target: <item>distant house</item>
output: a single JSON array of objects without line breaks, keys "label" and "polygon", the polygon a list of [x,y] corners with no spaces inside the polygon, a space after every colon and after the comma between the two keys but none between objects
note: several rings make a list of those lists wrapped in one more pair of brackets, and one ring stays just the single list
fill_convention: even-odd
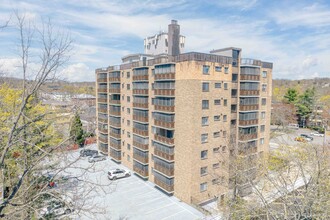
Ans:
[{"label": "distant house", "polygon": [[79,106],[84,105],[84,104],[90,106],[88,107],[95,106],[96,101],[96,97],[92,95],[86,94],[77,94],[79,95],[75,95],[71,97],[71,100],[74,104]]}]

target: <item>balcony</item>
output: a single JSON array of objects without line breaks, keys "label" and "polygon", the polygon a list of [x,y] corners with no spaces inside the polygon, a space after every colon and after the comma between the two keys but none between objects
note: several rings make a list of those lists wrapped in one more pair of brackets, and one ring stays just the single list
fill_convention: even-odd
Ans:
[{"label": "balcony", "polygon": [[170,79],[174,80],[175,78],[175,73],[167,73],[165,74],[155,74],[154,77],[155,80],[172,80]]},{"label": "balcony", "polygon": [[110,157],[112,157],[112,159],[117,160],[115,161],[120,162],[121,161],[121,157],[119,153],[119,155],[114,153],[111,151],[110,152]]},{"label": "balcony", "polygon": [[109,91],[109,93],[116,93],[120,94],[120,89],[114,89],[110,88]]},{"label": "balcony", "polygon": [[240,90],[240,95],[243,96],[259,96],[260,91],[258,90]]},{"label": "balcony", "polygon": [[165,183],[164,183],[156,178],[155,177],[154,182],[155,184],[162,189],[169,193],[175,192],[174,191],[174,185],[169,185]]},{"label": "balcony", "polygon": [[99,137],[99,141],[103,142],[104,143],[108,143],[108,139]]},{"label": "balcony", "polygon": [[133,89],[133,95],[148,95],[149,91],[148,89]]},{"label": "balcony", "polygon": [[260,75],[255,75],[241,74],[240,76],[240,80],[243,81],[260,81]]},{"label": "balcony", "polygon": [[107,78],[98,78],[97,81],[99,83],[106,83],[107,82]]},{"label": "balcony", "polygon": [[107,88],[100,88],[96,90],[99,92],[97,93],[107,93]]},{"label": "balcony", "polygon": [[174,122],[168,122],[160,121],[155,119],[154,121],[154,125],[157,126],[165,128],[169,128],[170,129],[174,128],[175,124]]},{"label": "balcony", "polygon": [[111,121],[109,122],[110,126],[113,126],[119,128],[121,127],[121,123],[119,122],[120,123]]},{"label": "balcony", "polygon": [[136,108],[141,108],[148,109],[148,103],[133,103],[133,107]]},{"label": "balcony", "polygon": [[174,138],[169,138],[155,134],[154,137],[154,139],[161,142],[166,144],[173,145],[174,143]]},{"label": "balcony", "polygon": [[109,77],[109,82],[120,82],[120,77]]},{"label": "balcony", "polygon": [[148,131],[146,130],[142,130],[135,128],[133,128],[133,133],[143,136],[148,136]]},{"label": "balcony", "polygon": [[154,92],[155,95],[160,96],[174,96],[175,94],[175,90],[173,89],[155,89]]},{"label": "balcony", "polygon": [[174,169],[172,168],[167,168],[155,163],[154,165],[154,169],[164,174],[169,177],[174,176]]},{"label": "balcony", "polygon": [[121,134],[116,133],[112,132],[111,132],[108,134],[112,137],[119,139],[121,138]]},{"label": "balcony", "polygon": [[148,117],[139,116],[135,115],[133,115],[133,120],[141,122],[148,122],[148,120],[149,122]]},{"label": "balcony", "polygon": [[98,98],[98,102],[107,103],[107,99],[102,98]]},{"label": "balcony", "polygon": [[154,151],[154,155],[155,155],[169,161],[173,161],[174,159],[174,155],[173,155],[166,153],[163,152],[156,149]]},{"label": "balcony", "polygon": [[121,144],[119,143],[114,143],[110,142],[110,147],[117,150],[121,150]]},{"label": "balcony", "polygon": [[108,134],[108,129],[104,129],[100,128],[97,130],[102,133]]},{"label": "balcony", "polygon": [[240,148],[238,149],[238,153],[240,156],[244,156],[252,154],[257,153],[257,147],[250,147],[248,148]]},{"label": "balcony", "polygon": [[120,105],[120,100],[110,100],[109,103],[112,104]]},{"label": "balcony", "polygon": [[246,120],[242,121],[244,120],[239,120],[239,125],[241,126],[256,125],[258,124],[258,119],[255,119],[251,120]]},{"label": "balcony", "polygon": [[259,105],[240,105],[239,108],[240,111],[247,111],[258,110],[259,109]]},{"label": "balcony", "polygon": [[108,123],[108,120],[107,119],[99,118],[98,117],[98,121],[104,123]]},{"label": "balcony", "polygon": [[148,157],[144,157],[133,153],[133,158],[138,161],[144,164],[147,164],[148,162]]},{"label": "balcony", "polygon": [[148,176],[148,170],[143,170],[135,166],[133,166],[133,171],[137,173],[139,175],[145,178],[149,177]]},{"label": "balcony", "polygon": [[120,116],[121,116],[121,111],[111,111],[110,109],[109,115]]},{"label": "balcony", "polygon": [[107,113],[107,109],[105,108],[99,108],[98,111],[103,113]]},{"label": "balcony", "polygon": [[149,76],[147,75],[139,75],[137,76],[133,76],[133,81],[148,81],[149,80]]},{"label": "balcony", "polygon": [[137,148],[146,151],[144,150],[148,150],[148,144],[144,144],[134,141],[133,142],[133,146]]},{"label": "balcony", "polygon": [[154,105],[155,110],[159,111],[168,112],[174,112],[175,108],[175,106],[168,106]]},{"label": "balcony", "polygon": [[245,141],[250,140],[257,139],[257,133],[253,133],[255,134],[240,134],[239,137],[240,142],[241,141]]}]

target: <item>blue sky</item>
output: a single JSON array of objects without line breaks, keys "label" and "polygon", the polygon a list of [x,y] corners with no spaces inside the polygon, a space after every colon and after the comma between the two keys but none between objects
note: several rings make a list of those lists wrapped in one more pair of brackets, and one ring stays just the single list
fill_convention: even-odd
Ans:
[{"label": "blue sky", "polygon": [[[143,37],[154,35],[161,30],[165,30],[172,19],[177,19],[181,27],[181,33],[186,36],[185,51],[209,52],[210,50],[233,46],[242,48],[243,57],[260,59],[274,63],[273,78],[298,79],[320,77],[330,77],[330,69],[328,64],[330,60],[330,0],[278,0],[274,1],[264,0],[132,0],[50,0],[28,0],[24,1],[6,0],[0,0],[0,24],[10,17],[15,9],[33,20],[49,17],[55,25],[69,30],[74,41],[74,54],[67,66],[62,72],[63,77],[71,81],[94,81],[94,72],[96,68],[119,64],[122,56],[132,53],[143,52]],[[17,36],[12,23],[10,26],[0,31],[0,66],[7,75],[16,75],[19,62],[15,48],[15,42]]]}]

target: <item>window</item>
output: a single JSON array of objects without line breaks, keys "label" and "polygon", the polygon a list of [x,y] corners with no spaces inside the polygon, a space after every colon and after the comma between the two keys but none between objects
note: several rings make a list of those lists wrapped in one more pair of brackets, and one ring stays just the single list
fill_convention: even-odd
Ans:
[{"label": "window", "polygon": [[127,96],[127,102],[130,102],[130,96]]},{"label": "window", "polygon": [[203,65],[203,74],[209,74],[209,70],[210,66],[206,65]]},{"label": "window", "polygon": [[200,172],[201,177],[202,176],[207,175],[207,167],[201,167]]},{"label": "window", "polygon": [[222,71],[222,67],[220,66],[215,66],[215,71],[217,72],[221,72]]},{"label": "window", "polygon": [[208,150],[204,150],[202,151],[201,152],[201,159],[207,159]]},{"label": "window", "polygon": [[202,100],[202,109],[209,109],[209,100]]},{"label": "window", "polygon": [[222,152],[225,153],[226,151],[226,146],[223,146],[222,148]]},{"label": "window", "polygon": [[260,145],[263,145],[264,143],[264,138],[261,138],[260,141]]},{"label": "window", "polygon": [[217,163],[213,164],[213,169],[216,169],[220,167],[220,163]]},{"label": "window", "polygon": [[202,85],[202,91],[205,92],[209,92],[209,83],[207,82],[203,82]]},{"label": "window", "polygon": [[229,73],[229,68],[227,67],[225,67],[225,72],[224,70],[225,74],[227,74]]},{"label": "window", "polygon": [[127,113],[130,114],[130,108],[127,108]]},{"label": "window", "polygon": [[224,89],[227,90],[228,88],[228,83],[224,83]]},{"label": "window", "polygon": [[127,132],[127,138],[130,138],[131,137],[130,132]]},{"label": "window", "polygon": [[130,90],[130,84],[127,84],[127,90]]},{"label": "window", "polygon": [[215,83],[215,88],[221,88],[221,83]]},{"label": "window", "polygon": [[123,94],[122,97],[123,102],[125,97]]},{"label": "window", "polygon": [[232,89],[231,92],[231,97],[233,98],[237,97],[237,89]]},{"label": "window", "polygon": [[224,99],[224,106],[227,106],[227,101],[228,103],[227,99]]},{"label": "window", "polygon": [[265,130],[265,125],[261,125],[260,130],[260,132],[264,132]]},{"label": "window", "polygon": [[215,185],[220,183],[220,182],[219,178],[214,178],[216,179],[212,179],[212,184]]},{"label": "window", "polygon": [[227,134],[227,132],[225,131],[223,131],[223,138],[226,138]]},{"label": "window", "polygon": [[206,191],[207,189],[207,183],[201,183],[200,186],[200,192]]},{"label": "window", "polygon": [[122,83],[122,88],[124,88],[124,83]]},{"label": "window", "polygon": [[267,77],[267,71],[263,71],[262,73],[262,77],[265,78]]},{"label": "window", "polygon": [[122,118],[122,123],[124,123],[124,118]]},{"label": "window", "polygon": [[215,99],[214,101],[214,105],[221,105],[221,100],[219,99]]},{"label": "window", "polygon": [[237,105],[231,105],[231,113],[233,113],[237,112]]},{"label": "window", "polygon": [[214,121],[220,121],[220,115],[215,115],[214,117]]},{"label": "window", "polygon": [[266,105],[266,98],[262,98],[262,105]]},{"label": "window", "polygon": [[127,120],[127,126],[130,126],[130,120]]},{"label": "window", "polygon": [[201,143],[206,143],[208,140],[208,134],[202,134],[201,137]]},{"label": "window", "polygon": [[262,91],[265,92],[266,92],[267,86],[266,84],[262,84]]},{"label": "window", "polygon": [[130,161],[130,155],[127,155],[127,161]]},{"label": "window", "polygon": [[127,150],[130,150],[131,149],[131,145],[129,144],[127,144]]},{"label": "window", "polygon": [[214,138],[220,137],[220,132],[214,132],[213,135]]},{"label": "window", "polygon": [[122,107],[122,112],[124,112],[124,107]]},{"label": "window", "polygon": [[238,78],[238,74],[232,74],[232,82],[237,82]]},{"label": "window", "polygon": [[209,124],[208,121],[208,117],[202,117],[202,126],[207,126]]},{"label": "window", "polygon": [[127,72],[127,78],[130,78],[130,72]]},{"label": "window", "polygon": [[227,115],[223,115],[223,121],[226,122],[227,120]]},{"label": "window", "polygon": [[265,112],[261,112],[261,118],[264,119],[265,119]]},{"label": "window", "polygon": [[220,148],[218,147],[214,148],[213,149],[213,153],[219,153],[220,152]]},{"label": "window", "polygon": [[122,72],[122,77],[124,77],[124,72]]}]

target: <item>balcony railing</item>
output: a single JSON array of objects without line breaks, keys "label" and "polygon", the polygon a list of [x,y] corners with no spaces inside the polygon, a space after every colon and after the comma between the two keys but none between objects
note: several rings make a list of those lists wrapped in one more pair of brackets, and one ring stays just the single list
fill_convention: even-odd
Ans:
[{"label": "balcony railing", "polygon": [[121,111],[112,111],[110,110],[109,114],[112,115],[117,116],[121,116]]},{"label": "balcony railing", "polygon": [[107,89],[105,88],[101,88],[103,89],[99,88],[97,91],[99,92],[97,93],[107,93]]},{"label": "balcony railing", "polygon": [[258,124],[258,119],[255,119],[251,120],[246,120],[242,121],[244,120],[239,120],[239,125],[241,126],[254,125]]},{"label": "balcony railing", "polygon": [[164,174],[165,174],[165,175],[170,177],[174,175],[174,171],[173,167],[172,169],[164,167],[160,165],[155,163],[154,165],[154,169]]},{"label": "balcony railing", "polygon": [[175,124],[174,122],[168,122],[160,121],[155,119],[154,121],[154,125],[157,126],[158,126],[166,128],[174,128]]},{"label": "balcony railing", "polygon": [[133,107],[136,108],[143,108],[148,109],[148,103],[133,103]]},{"label": "balcony railing", "polygon": [[112,132],[111,132],[108,134],[112,137],[119,139],[121,138],[121,134],[116,133]]},{"label": "balcony railing", "polygon": [[240,90],[240,95],[243,96],[259,96],[260,91],[258,90]]},{"label": "balcony railing", "polygon": [[108,129],[104,129],[100,128],[98,130],[102,133],[106,133],[107,134],[108,133]]},{"label": "balcony railing", "polygon": [[100,102],[107,103],[107,99],[102,98],[98,98],[98,102]]},{"label": "balcony railing", "polygon": [[170,112],[174,112],[175,108],[175,106],[168,106],[154,105],[155,110],[159,111]]},{"label": "balcony railing", "polygon": [[174,96],[175,94],[175,90],[173,89],[155,89],[154,92],[155,95],[164,96]]},{"label": "balcony railing", "polygon": [[253,133],[255,134],[240,134],[239,136],[239,140],[244,141],[248,140],[257,139],[257,133]]},{"label": "balcony railing", "polygon": [[120,77],[109,77],[109,82],[120,82]]},{"label": "balcony railing", "polygon": [[148,75],[140,75],[136,76],[133,76],[133,81],[148,81],[149,79]]},{"label": "balcony railing", "polygon": [[149,91],[148,89],[133,89],[133,94],[138,95],[148,95]]},{"label": "balcony railing", "polygon": [[260,81],[260,75],[255,75],[241,74],[240,76],[240,80],[253,81]]},{"label": "balcony railing", "polygon": [[169,138],[165,137],[155,134],[154,137],[154,139],[163,143],[173,145],[174,143],[174,138]]},{"label": "balcony railing", "polygon": [[109,103],[112,104],[118,104],[116,105],[120,104],[120,100],[110,100]]},{"label": "balcony railing", "polygon": [[143,170],[135,166],[133,166],[133,171],[140,175],[140,176],[144,177],[148,177],[148,170]]},{"label": "balcony railing", "polygon": [[108,143],[108,139],[100,137],[99,136],[99,141],[103,142],[104,143]]},{"label": "balcony railing", "polygon": [[135,128],[133,128],[133,133],[143,136],[148,136],[148,131],[146,130],[142,130]]},{"label": "balcony railing", "polygon": [[257,147],[251,147],[247,148],[239,148],[238,151],[239,155],[243,156],[255,153],[257,153]]},{"label": "balcony railing", "polygon": [[108,123],[108,120],[107,119],[99,118],[98,119],[99,122]]},{"label": "balcony railing", "polygon": [[110,87],[109,92],[112,93],[120,93],[120,89],[111,89]]},{"label": "balcony railing", "polygon": [[107,113],[107,109],[103,108],[99,108],[98,111],[103,113]]},{"label": "balcony railing", "polygon": [[104,82],[102,83],[107,82],[107,78],[99,78],[98,77],[97,82],[101,83]]},{"label": "balcony railing", "polygon": [[121,123],[119,122],[120,123],[117,122],[109,121],[110,126],[112,126],[120,128],[121,127]]},{"label": "balcony railing", "polygon": [[155,74],[154,77],[155,80],[162,80],[175,79],[175,73],[167,73],[165,74]]},{"label": "balcony railing", "polygon": [[142,163],[147,164],[148,162],[148,157],[144,157],[137,154],[134,154],[133,152],[133,158],[138,161]]},{"label": "balcony railing", "polygon": [[239,108],[240,111],[247,111],[258,110],[259,109],[259,105],[240,105]]},{"label": "balcony railing", "polygon": [[135,115],[133,115],[133,120],[141,122],[148,122],[148,120],[149,122],[148,117],[139,116]]},{"label": "balcony railing", "polygon": [[154,181],[156,185],[167,192],[172,193],[174,190],[174,185],[169,185],[165,183],[164,183],[155,177]]},{"label": "balcony railing", "polygon": [[114,143],[110,142],[110,147],[118,150],[121,150],[121,144],[119,143]]},{"label": "balcony railing", "polygon": [[142,144],[138,142],[134,141],[133,142],[133,146],[142,150],[148,150],[148,144]]},{"label": "balcony railing", "polygon": [[110,155],[112,158],[113,159],[117,161],[120,161],[121,160],[121,156],[117,154],[115,154],[110,151]]},{"label": "balcony railing", "polygon": [[173,155],[166,153],[163,152],[156,149],[155,148],[154,153],[155,155],[165,159],[165,160],[172,161],[174,160],[174,153]]}]

